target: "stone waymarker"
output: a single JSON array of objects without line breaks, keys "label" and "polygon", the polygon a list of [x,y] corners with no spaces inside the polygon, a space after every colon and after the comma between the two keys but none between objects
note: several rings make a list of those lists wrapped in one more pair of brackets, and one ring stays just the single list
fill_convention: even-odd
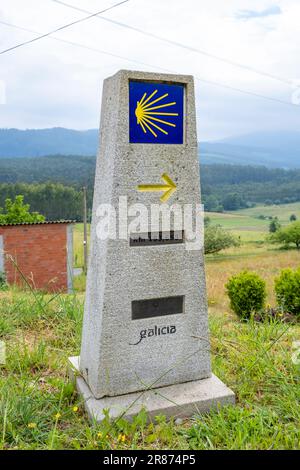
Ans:
[{"label": "stone waymarker", "polygon": [[234,403],[234,393],[211,373],[204,264],[202,245],[192,240],[191,234],[184,224],[172,217],[168,228],[161,223],[144,222],[145,211],[149,214],[156,209],[195,207],[199,213],[200,187],[193,77],[125,71],[121,71],[104,81],[101,119],[100,148],[97,160],[91,234],[91,242],[81,352],[80,358],[70,358],[74,368],[78,369],[77,386],[84,399],[88,413],[100,421],[103,417],[103,409],[109,409],[113,418],[124,412],[129,417],[137,413],[142,406],[146,407],[150,415],[187,416],[200,411],[206,411],[217,404]]}]

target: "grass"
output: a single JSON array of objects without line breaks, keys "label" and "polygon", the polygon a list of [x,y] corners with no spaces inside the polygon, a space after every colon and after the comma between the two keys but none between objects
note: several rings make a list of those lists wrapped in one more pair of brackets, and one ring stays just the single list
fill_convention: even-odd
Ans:
[{"label": "grass", "polygon": [[[16,288],[0,291],[0,340],[6,344],[7,360],[0,368],[0,448],[5,449],[226,449],[300,449],[300,367],[292,359],[296,342],[300,340],[300,325],[274,321],[262,323],[242,323],[230,310],[224,286],[228,278],[244,269],[254,270],[266,280],[268,293],[267,303],[275,305],[273,289],[274,279],[282,268],[300,266],[300,253],[295,250],[280,250],[262,242],[257,236],[258,231],[249,224],[250,215],[246,216],[246,226],[241,225],[241,219],[225,214],[221,216],[226,222],[237,233],[241,232],[250,238],[238,248],[232,248],[217,255],[206,256],[206,269],[213,372],[236,392],[237,403],[188,420],[167,422],[164,416],[158,416],[152,423],[147,423],[145,412],[141,412],[131,424],[122,419],[111,423],[108,418],[101,424],[89,423],[83,405],[67,375],[67,357],[79,353],[84,300],[85,276],[75,277],[76,294],[51,296],[39,292],[21,291]],[[77,266],[82,266],[82,225],[77,225],[75,233],[75,244]]]},{"label": "grass", "polygon": [[290,215],[295,214],[299,220],[300,218],[300,202],[297,203],[281,205],[263,206],[256,206],[255,208],[239,210],[232,213],[227,212],[223,213],[207,213],[212,222],[212,223],[221,225],[224,228],[231,231],[236,235],[244,242],[249,242],[264,241],[268,235],[270,220],[268,219],[264,220],[259,218],[260,216],[271,217],[278,217],[279,221],[282,225],[287,225],[290,221]]},{"label": "grass", "polygon": [[224,284],[229,276],[245,268],[254,269],[266,279],[268,286],[268,302],[273,303],[272,286],[274,277],[282,267],[299,265],[299,260],[292,251],[258,255],[252,258],[242,257],[207,260],[207,276],[213,371],[236,392],[237,405],[226,407],[203,416],[197,416],[179,423],[167,422],[162,415],[148,425],[143,411],[131,424],[122,419],[112,424],[108,419],[101,424],[89,423],[82,404],[66,374],[67,357],[79,353],[84,295],[80,293],[53,297],[39,293],[34,297],[32,293],[13,288],[0,293],[0,339],[6,343],[8,361],[1,367],[0,396],[0,419],[2,430],[0,434],[0,447],[4,449],[242,449],[296,449],[300,448],[299,366],[292,362],[293,345],[300,337],[300,325],[287,325],[279,322],[253,323],[241,323],[230,310],[224,290]]},{"label": "grass", "polygon": [[256,218],[262,215],[269,217],[278,217],[280,223],[285,225],[289,223],[289,219],[292,214],[296,215],[299,220],[300,218],[300,203],[298,202],[296,203],[286,204],[282,205],[260,206],[255,207],[250,209],[244,209],[236,212],[237,214],[254,218]]},{"label": "grass", "polygon": [[[74,263],[74,267],[83,267],[84,262],[83,237],[84,237],[83,232],[83,223],[80,223],[76,224],[75,229],[73,233],[73,237]],[[89,244],[90,232],[90,224],[88,224],[88,242]]]}]

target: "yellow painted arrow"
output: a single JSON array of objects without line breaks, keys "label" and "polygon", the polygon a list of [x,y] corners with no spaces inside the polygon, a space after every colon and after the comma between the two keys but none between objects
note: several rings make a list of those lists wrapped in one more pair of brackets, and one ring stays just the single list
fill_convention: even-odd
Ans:
[{"label": "yellow painted arrow", "polygon": [[176,191],[177,187],[176,185],[166,173],[164,173],[161,177],[165,184],[149,184],[139,185],[137,188],[138,191],[145,192],[164,192],[164,194],[160,197],[160,201],[162,202],[166,202],[172,195],[175,191]]}]

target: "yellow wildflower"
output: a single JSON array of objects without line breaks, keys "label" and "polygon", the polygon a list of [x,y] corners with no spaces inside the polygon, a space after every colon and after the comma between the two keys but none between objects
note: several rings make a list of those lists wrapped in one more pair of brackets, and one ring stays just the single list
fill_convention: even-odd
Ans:
[{"label": "yellow wildflower", "polygon": [[28,424],[28,428],[30,429],[32,429],[36,428],[36,423],[31,422]]},{"label": "yellow wildflower", "polygon": [[118,438],[118,442],[119,441],[123,443],[124,443],[126,439],[126,436],[123,434],[119,434]]},{"label": "yellow wildflower", "polygon": [[104,435],[100,432],[98,432],[97,436],[100,440],[102,437]]},{"label": "yellow wildflower", "polygon": [[73,412],[77,412],[78,410],[78,406],[74,406],[73,408]]},{"label": "yellow wildflower", "polygon": [[59,412],[54,415],[54,419],[58,420],[61,416],[61,415]]}]

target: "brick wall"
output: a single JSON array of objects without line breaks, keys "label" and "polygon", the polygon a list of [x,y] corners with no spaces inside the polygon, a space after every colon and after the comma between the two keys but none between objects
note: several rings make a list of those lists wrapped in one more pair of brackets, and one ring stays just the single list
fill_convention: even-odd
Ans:
[{"label": "brick wall", "polygon": [[70,279],[68,279],[68,260],[67,249],[69,224],[61,223],[55,223],[53,224],[21,225],[11,226],[0,226],[0,236],[2,236],[4,253],[4,264],[7,281],[12,284],[24,285],[24,280],[18,270],[14,265],[8,255],[12,256],[17,264],[19,269],[33,287],[53,292],[62,291],[67,291],[70,286]]}]

